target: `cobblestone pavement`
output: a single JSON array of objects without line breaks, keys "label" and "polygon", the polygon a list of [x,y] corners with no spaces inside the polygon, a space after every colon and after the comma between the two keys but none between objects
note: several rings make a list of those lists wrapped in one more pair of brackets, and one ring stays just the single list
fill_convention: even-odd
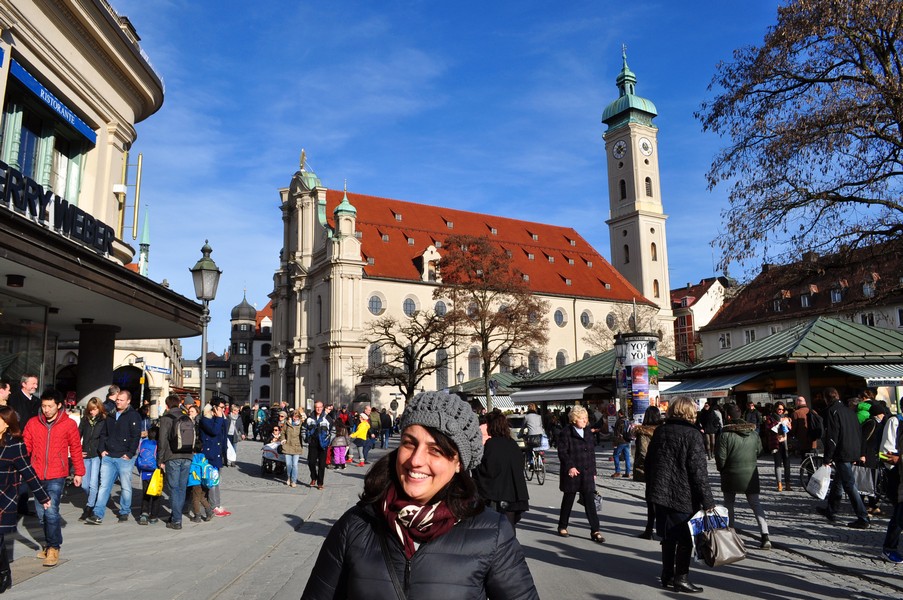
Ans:
[{"label": "cobblestone pavement", "polygon": [[[804,557],[812,562],[808,568],[824,567],[819,572],[833,572],[851,575],[880,586],[885,586],[897,592],[893,597],[903,597],[903,566],[885,561],[881,553],[888,522],[889,505],[882,504],[884,515],[872,518],[870,530],[851,529],[845,525],[856,518],[845,496],[835,523],[829,522],[815,511],[816,506],[823,504],[805,492],[799,482],[799,459],[792,460],[793,491],[778,492],[771,457],[764,457],[758,463],[761,487],[760,500],[765,511],[769,527],[769,536],[774,548],[789,552],[794,562]],[[628,479],[610,477],[614,471],[613,462],[609,461],[611,449],[599,452],[600,484],[604,496],[644,499],[644,484]],[[753,513],[741,495],[737,497],[737,527],[748,540],[758,540],[759,532]],[[713,493],[717,502],[721,500],[720,479],[713,460],[709,460],[708,465]],[[551,458],[552,468],[557,469],[556,460]]]}]

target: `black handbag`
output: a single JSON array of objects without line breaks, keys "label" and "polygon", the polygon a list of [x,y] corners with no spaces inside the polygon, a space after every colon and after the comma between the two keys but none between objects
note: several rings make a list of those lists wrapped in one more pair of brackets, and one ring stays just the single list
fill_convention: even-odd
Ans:
[{"label": "black handbag", "polygon": [[714,528],[707,517],[704,521],[704,526],[702,543],[699,549],[703,559],[709,567],[719,567],[737,562],[746,558],[746,550],[743,542],[732,527]]}]

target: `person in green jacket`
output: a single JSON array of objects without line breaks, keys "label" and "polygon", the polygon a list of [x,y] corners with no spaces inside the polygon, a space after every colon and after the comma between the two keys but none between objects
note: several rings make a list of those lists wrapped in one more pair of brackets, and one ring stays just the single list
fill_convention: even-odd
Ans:
[{"label": "person in green jacket", "polygon": [[729,524],[733,528],[735,520],[735,498],[738,493],[744,494],[757,520],[761,535],[761,549],[771,549],[767,522],[759,500],[760,485],[757,464],[757,459],[763,448],[760,436],[756,434],[754,424],[745,422],[742,418],[738,407],[734,404],[727,404],[724,408],[727,422],[717,440],[715,457],[717,470],[721,473],[721,485],[725,504],[729,512]]}]

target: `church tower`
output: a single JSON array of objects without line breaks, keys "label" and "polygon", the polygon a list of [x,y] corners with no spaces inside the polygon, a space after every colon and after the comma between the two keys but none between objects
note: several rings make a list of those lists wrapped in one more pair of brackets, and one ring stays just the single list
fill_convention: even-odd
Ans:
[{"label": "church tower", "polygon": [[666,216],[663,211],[658,163],[657,128],[651,121],[658,114],[652,102],[635,94],[636,77],[629,68],[624,50],[622,68],[616,80],[620,96],[605,108],[601,121],[607,125],[604,135],[608,171],[610,212],[607,222],[610,232],[611,262],[645,297],[660,306],[659,317],[664,335],[673,334],[666,236]]}]

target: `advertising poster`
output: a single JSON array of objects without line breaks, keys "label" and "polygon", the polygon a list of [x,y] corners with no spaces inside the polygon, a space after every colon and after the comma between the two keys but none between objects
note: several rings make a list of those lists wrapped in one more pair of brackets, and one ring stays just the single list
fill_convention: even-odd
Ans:
[{"label": "advertising poster", "polygon": [[653,399],[657,402],[659,397],[658,386],[659,370],[656,354],[657,337],[647,334],[621,335],[616,343],[621,345],[616,366],[617,385],[620,397],[625,400],[634,422],[641,422],[644,414]]}]

